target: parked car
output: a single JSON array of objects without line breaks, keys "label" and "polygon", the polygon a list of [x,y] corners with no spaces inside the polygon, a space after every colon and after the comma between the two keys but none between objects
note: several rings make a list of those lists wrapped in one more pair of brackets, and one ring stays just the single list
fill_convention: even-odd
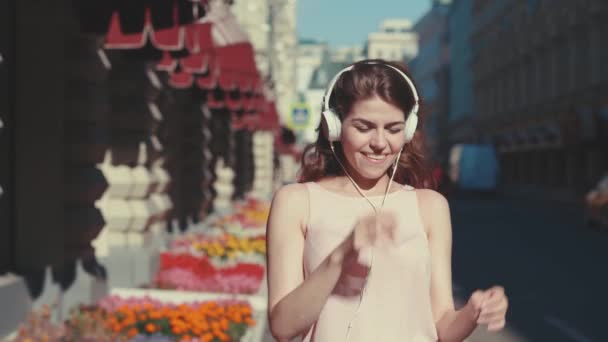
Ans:
[{"label": "parked car", "polygon": [[608,229],[608,174],[606,174],[598,183],[595,188],[591,189],[585,196],[585,220],[588,225],[592,226],[597,225]]}]

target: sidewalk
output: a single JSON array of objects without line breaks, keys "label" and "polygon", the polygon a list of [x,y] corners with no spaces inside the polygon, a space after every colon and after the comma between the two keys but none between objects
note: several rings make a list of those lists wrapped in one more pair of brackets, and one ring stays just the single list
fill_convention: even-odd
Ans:
[{"label": "sidewalk", "polygon": [[505,197],[506,198],[523,198],[535,200],[552,201],[564,203],[581,205],[583,203],[584,195],[583,193],[578,194],[567,189],[553,189],[545,187],[532,185],[510,185],[508,186],[503,186],[497,190],[497,194]]},{"label": "sidewalk", "polygon": [[480,327],[464,342],[524,342],[528,341],[528,340],[519,335],[508,327],[508,324],[504,329],[498,332],[488,332],[485,327]]}]

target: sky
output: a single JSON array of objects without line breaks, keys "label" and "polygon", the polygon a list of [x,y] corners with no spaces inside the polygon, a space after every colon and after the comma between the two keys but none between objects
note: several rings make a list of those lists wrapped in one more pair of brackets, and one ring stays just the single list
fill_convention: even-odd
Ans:
[{"label": "sky", "polygon": [[347,45],[363,44],[366,39],[368,33],[377,31],[381,20],[388,18],[409,18],[414,24],[424,13],[430,9],[431,0],[304,0],[297,0],[297,28],[299,37],[302,38],[319,40],[328,42],[333,47]]}]

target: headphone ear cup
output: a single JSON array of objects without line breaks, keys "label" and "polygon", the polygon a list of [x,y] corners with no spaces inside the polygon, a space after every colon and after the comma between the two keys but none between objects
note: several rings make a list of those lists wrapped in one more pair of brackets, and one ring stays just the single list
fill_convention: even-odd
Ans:
[{"label": "headphone ear cup", "polygon": [[405,123],[404,133],[405,135],[405,142],[408,143],[413,139],[417,127],[418,121],[418,117],[416,113],[411,113],[408,117]]},{"label": "headphone ear cup", "polygon": [[331,110],[327,110],[322,112],[322,131],[325,137],[331,142],[339,141],[341,137],[341,122],[339,117],[336,113]]}]

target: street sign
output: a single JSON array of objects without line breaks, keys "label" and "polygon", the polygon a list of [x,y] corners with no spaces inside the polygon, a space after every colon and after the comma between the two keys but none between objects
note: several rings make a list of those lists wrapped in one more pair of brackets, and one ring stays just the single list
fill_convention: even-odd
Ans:
[{"label": "street sign", "polygon": [[310,112],[311,114],[310,108],[307,103],[295,103],[291,106],[290,115],[291,113],[290,120],[290,125],[292,129],[297,130],[301,130],[305,129],[308,125],[310,121]]}]

